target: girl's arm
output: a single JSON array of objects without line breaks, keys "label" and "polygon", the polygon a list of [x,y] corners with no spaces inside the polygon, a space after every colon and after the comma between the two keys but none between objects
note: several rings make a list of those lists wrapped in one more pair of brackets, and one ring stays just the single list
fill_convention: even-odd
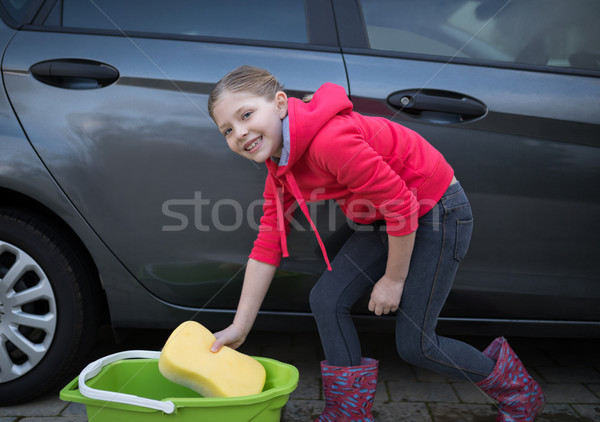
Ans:
[{"label": "girl's arm", "polygon": [[226,345],[233,348],[239,347],[245,340],[253,325],[259,310],[273,278],[277,267],[250,258],[247,265],[245,273],[241,296],[233,323],[224,330],[214,333],[217,339],[211,348],[212,353],[220,350],[222,346]]},{"label": "girl's arm", "polygon": [[404,281],[408,275],[409,267],[415,240],[416,231],[411,233],[403,236],[394,236],[388,235],[388,246],[389,250],[385,275],[394,280],[400,280]]},{"label": "girl's arm", "polygon": [[392,236],[388,235],[388,243],[389,247],[386,271],[383,277],[375,284],[368,307],[370,311],[378,315],[386,314],[396,311],[399,306],[404,288],[404,284],[408,274],[415,238],[415,231],[409,234],[402,236]]}]

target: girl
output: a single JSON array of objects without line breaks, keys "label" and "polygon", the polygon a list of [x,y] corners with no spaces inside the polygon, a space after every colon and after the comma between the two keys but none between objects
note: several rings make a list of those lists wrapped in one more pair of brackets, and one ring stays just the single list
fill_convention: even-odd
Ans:
[{"label": "girl", "polygon": [[[361,356],[361,349],[350,311],[354,303],[366,292],[371,291],[368,309],[378,315],[397,311],[396,341],[399,355],[409,363],[452,376],[469,379],[499,402],[498,421],[532,421],[545,402],[540,387],[529,375],[504,338],[497,338],[483,353],[464,343],[436,335],[435,327],[460,262],[466,253],[472,230],[472,217],[469,203],[450,166],[440,153],[415,132],[383,118],[363,116],[352,111],[352,104],[341,86],[327,83],[316,91],[309,102],[287,97],[277,79],[267,71],[244,65],[229,73],[216,85],[209,98],[209,112],[232,151],[248,159],[266,164],[268,172],[264,193],[265,202],[259,232],[247,265],[240,301],[233,323],[223,331],[218,332],[212,350],[217,351],[224,345],[239,348],[250,331],[282,255],[287,256],[286,234],[290,230],[286,212],[295,200],[311,223],[328,268],[311,291],[310,303],[318,328],[326,359],[321,364],[326,406],[318,421],[373,421],[371,410],[374,397],[378,362]],[[322,240],[308,214],[306,199],[335,199],[350,219],[365,226],[354,232],[330,265]]]}]

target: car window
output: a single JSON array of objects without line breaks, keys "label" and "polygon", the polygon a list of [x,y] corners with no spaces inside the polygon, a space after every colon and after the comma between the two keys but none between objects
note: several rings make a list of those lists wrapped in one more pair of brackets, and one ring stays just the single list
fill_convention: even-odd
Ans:
[{"label": "car window", "polygon": [[70,0],[63,0],[62,15],[62,26],[67,27],[122,31],[132,31],[193,36],[205,36],[303,43],[308,42],[304,0],[221,0],[217,1],[201,0],[129,0],[125,2],[121,0],[96,0],[92,1]]},{"label": "car window", "polygon": [[31,9],[36,9],[39,5],[37,1],[33,0],[2,0],[0,3],[0,13],[4,19],[9,21],[13,24],[18,26],[23,22],[29,13]]},{"label": "car window", "polygon": [[542,66],[550,66],[591,70],[600,70],[600,2],[596,0],[535,0],[521,1],[499,0],[433,0],[416,2],[412,0],[360,0],[371,49],[452,57],[466,58]]}]

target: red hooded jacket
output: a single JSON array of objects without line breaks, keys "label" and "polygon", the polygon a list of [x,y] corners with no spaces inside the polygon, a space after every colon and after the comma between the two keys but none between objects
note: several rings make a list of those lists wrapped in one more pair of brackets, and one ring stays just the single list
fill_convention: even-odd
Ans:
[{"label": "red hooded jacket", "polygon": [[249,258],[278,266],[282,256],[288,256],[286,236],[289,231],[289,208],[296,201],[312,226],[329,269],[330,265],[323,243],[309,215],[306,201],[335,199],[346,216],[356,223],[368,223],[385,219],[387,234],[394,236],[402,236],[415,231],[418,224],[417,219],[433,208],[448,187],[453,177],[453,170],[440,153],[416,132],[383,118],[365,116],[352,111],[352,105],[343,88],[328,82],[316,91],[309,103],[289,97],[288,108],[290,144],[287,166],[267,159],[268,174],[264,191],[263,215],[260,221],[259,233]]}]

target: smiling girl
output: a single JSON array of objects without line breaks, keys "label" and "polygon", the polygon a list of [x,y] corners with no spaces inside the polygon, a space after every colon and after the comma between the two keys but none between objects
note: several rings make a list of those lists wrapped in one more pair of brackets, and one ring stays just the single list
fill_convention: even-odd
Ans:
[{"label": "smiling girl", "polygon": [[[328,269],[312,289],[310,303],[318,328],[326,359],[321,364],[326,406],[318,421],[373,421],[371,410],[375,392],[378,364],[376,360],[362,357],[360,344],[350,311],[361,296],[370,291],[369,310],[379,316],[396,312],[396,344],[399,355],[410,363],[451,376],[470,380],[499,402],[498,421],[532,421],[545,402],[540,387],[529,375],[504,338],[497,338],[483,353],[463,342],[436,335],[438,317],[450,290],[458,267],[468,248],[473,223],[470,205],[450,166],[439,152],[414,131],[382,118],[363,116],[353,111],[351,103],[342,87],[327,82],[317,90],[309,102],[287,97],[277,79],[265,70],[244,65],[226,75],[215,87],[209,98],[209,111],[232,151],[248,159],[266,164],[268,172],[264,193],[263,217],[246,269],[240,300],[233,324],[214,335],[218,338],[211,349],[216,352],[224,345],[236,348],[242,344],[250,331],[282,256],[287,256],[288,211],[295,201],[311,223]],[[307,198],[314,200],[335,199],[350,219],[365,226],[353,233],[331,263],[323,243],[310,217],[306,203]]]}]

